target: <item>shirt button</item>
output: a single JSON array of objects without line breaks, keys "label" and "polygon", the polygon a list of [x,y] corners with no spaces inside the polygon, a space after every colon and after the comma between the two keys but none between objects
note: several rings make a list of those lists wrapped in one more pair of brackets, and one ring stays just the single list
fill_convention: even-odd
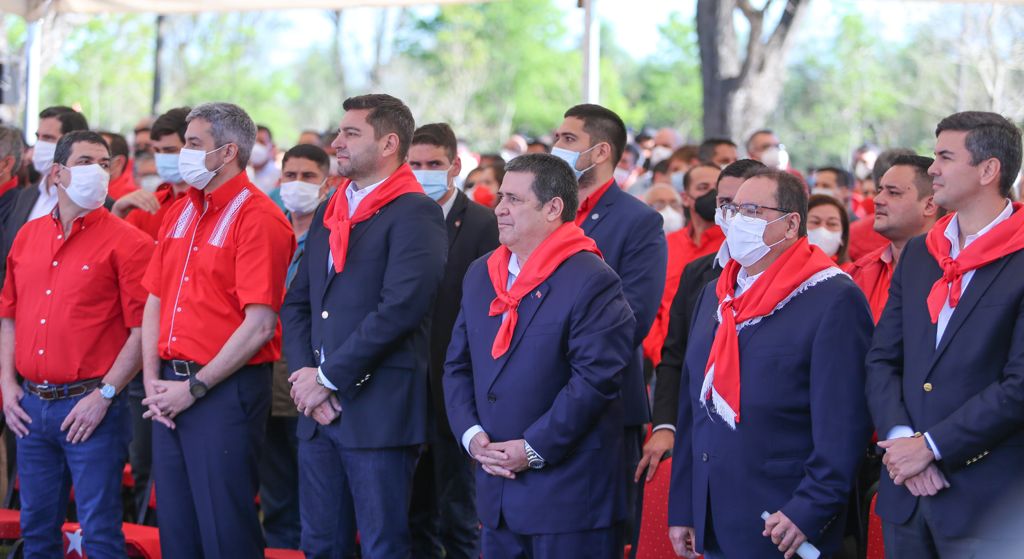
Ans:
[{"label": "shirt button", "polygon": [[930,383],[925,383],[923,386],[923,390],[926,392],[931,392],[933,389],[933,385]]},{"label": "shirt button", "polygon": [[48,289],[45,292],[46,295],[50,295],[52,294],[52,290]]},{"label": "shirt button", "polygon": [[63,237],[63,235],[58,235],[57,238],[59,240],[61,240]]},{"label": "shirt button", "polygon": [[176,311],[179,313],[182,312],[182,307],[177,307]]},{"label": "shirt button", "polygon": [[171,340],[172,342],[176,342],[177,340],[177,338],[172,336]]},{"label": "shirt button", "polygon": [[497,399],[495,394],[491,393],[490,392],[487,396],[487,398],[489,403],[495,403]]},{"label": "shirt button", "polygon": [[705,452],[704,454],[703,452],[701,457],[703,462],[707,462],[709,461],[709,457],[708,453]]},{"label": "shirt button", "polygon": [[187,276],[185,276],[184,279],[185,282],[188,282],[189,281],[189,277]]},{"label": "shirt button", "polygon": [[194,246],[193,249],[194,252],[197,252],[198,250],[198,246]]},{"label": "shirt button", "polygon": [[330,316],[329,315],[328,311],[324,310],[326,311],[322,311],[321,315],[322,319],[326,319]]},{"label": "shirt button", "polygon": [[38,351],[38,355],[42,355],[44,354],[44,350],[43,349],[39,349]]},{"label": "shirt button", "polygon": [[53,262],[52,260],[52,266],[54,267],[58,266],[58,261],[54,260]]},{"label": "shirt button", "polygon": [[45,326],[46,322],[46,319],[41,319],[40,322],[40,324],[44,324]]}]

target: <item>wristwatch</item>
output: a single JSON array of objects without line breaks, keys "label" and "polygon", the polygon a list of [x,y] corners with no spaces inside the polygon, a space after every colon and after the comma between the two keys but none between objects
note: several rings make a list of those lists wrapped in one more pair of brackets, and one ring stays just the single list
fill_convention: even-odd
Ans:
[{"label": "wristwatch", "polygon": [[113,400],[117,393],[116,387],[114,385],[107,383],[102,383],[98,390],[104,400],[111,401]]},{"label": "wristwatch", "polygon": [[197,399],[200,399],[206,395],[209,389],[208,385],[198,379],[196,375],[189,375],[189,391],[192,396]]},{"label": "wristwatch", "polygon": [[530,446],[528,442],[524,441],[525,452],[529,467],[536,470],[544,467],[546,463],[540,455]]}]

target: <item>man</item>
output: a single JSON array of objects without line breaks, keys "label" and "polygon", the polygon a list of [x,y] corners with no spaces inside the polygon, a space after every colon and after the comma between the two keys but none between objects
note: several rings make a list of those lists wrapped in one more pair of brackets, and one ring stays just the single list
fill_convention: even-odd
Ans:
[{"label": "man", "polygon": [[281,171],[277,166],[276,159],[277,153],[270,129],[263,125],[258,125],[256,141],[249,162],[253,170],[252,175],[252,182],[265,193],[269,193],[278,186]]},{"label": "man", "polygon": [[820,194],[828,195],[841,202],[847,207],[847,211],[850,212],[851,187],[850,180],[851,176],[845,171],[836,167],[825,166],[815,169],[812,176],[812,182],[813,186],[811,190],[811,195]]},{"label": "man", "polygon": [[639,196],[644,194],[649,185],[637,185],[641,191],[634,191],[632,188],[644,170],[642,165],[638,164],[640,156],[640,151],[635,145],[627,143],[613,173],[617,184],[623,189],[632,194]]},{"label": "man", "polygon": [[155,192],[136,191],[116,201],[111,211],[115,215],[124,216],[127,221],[156,239],[164,219],[171,207],[189,192],[190,187],[182,177],[178,164],[180,153],[185,146],[185,134],[188,125],[186,121],[192,107],[178,107],[160,115],[153,123],[151,130],[151,149],[154,153],[158,174],[164,182]]},{"label": "man", "polygon": [[644,195],[644,202],[663,217],[663,229],[666,235],[676,232],[683,227],[684,219],[683,215],[682,198],[672,187],[666,184],[655,184]]},{"label": "man", "polygon": [[321,134],[319,131],[311,129],[306,129],[301,132],[298,141],[295,145],[303,145],[305,144],[318,146],[322,147],[322,141]]},{"label": "man", "polygon": [[763,163],[762,158],[766,151],[773,148],[778,149],[780,145],[780,141],[773,131],[769,129],[761,129],[752,133],[747,140],[745,147],[749,158]]},{"label": "man", "polygon": [[25,557],[63,557],[62,529],[69,497],[68,472],[75,489],[78,518],[88,536],[83,549],[92,557],[123,557],[125,546],[122,530],[121,482],[129,438],[125,401],[117,396],[138,370],[140,358],[140,331],[145,294],[140,282],[154,245],[145,235],[110,215],[104,207],[111,153],[102,137],[94,132],[76,131],[61,136],[47,179],[56,189],[59,202],[51,214],[27,223],[19,233],[10,252],[0,306],[0,375],[7,425],[17,437],[21,511],[21,533]]},{"label": "man", "polygon": [[865,293],[872,311],[873,318],[877,324],[888,298],[889,288],[893,270],[898,263],[903,249],[909,240],[929,231],[945,211],[934,203],[932,180],[928,171],[934,162],[932,158],[913,155],[905,155],[896,158],[889,170],[883,175],[875,195],[874,230],[891,242],[854,262],[848,273]]},{"label": "man", "polygon": [[[268,421],[266,447],[260,465],[260,492],[264,531],[268,547],[294,549],[299,548],[301,531],[298,480],[298,440],[296,436],[298,421],[296,409],[290,396],[289,369],[284,359],[274,362],[271,415]],[[299,144],[285,153],[282,163],[281,185],[278,189],[297,241],[297,246],[288,268],[286,287],[294,280],[305,249],[305,242],[317,209],[328,193],[327,180],[330,168],[329,157],[323,149],[314,144]]]},{"label": "man", "polygon": [[99,132],[110,147],[111,154],[110,171],[109,197],[115,201],[130,193],[140,189],[134,180],[127,141],[122,135],[110,132]]},{"label": "man", "polygon": [[[851,260],[856,261],[875,250],[888,245],[888,240],[874,230],[874,203],[872,198],[863,196],[855,189],[851,196],[850,204],[853,212],[851,216],[860,212],[863,217],[851,223],[849,253]],[[880,184],[881,178],[890,167],[896,158],[903,155],[916,155],[915,151],[905,148],[894,148],[882,152],[875,161],[872,173],[872,184]]]},{"label": "man", "polygon": [[151,135],[151,129],[154,119],[151,115],[141,119],[136,125],[133,130],[133,146],[135,155],[152,151]]},{"label": "man", "polygon": [[[732,258],[716,282],[704,288],[692,321],[682,374],[669,508],[670,537],[677,555],[691,557],[772,557],[781,552],[788,559],[808,540],[826,556],[837,551],[841,543],[846,505],[869,434],[867,407],[859,392],[864,380],[864,360],[873,324],[862,292],[822,251],[806,242],[807,194],[803,183],[785,171],[765,170],[746,180],[725,210],[730,216],[726,241]],[[772,513],[762,521],[761,511]]]},{"label": "man", "polygon": [[738,160],[738,153],[736,144],[731,140],[723,138],[710,138],[705,140],[699,147],[698,156],[701,161],[711,163],[722,169]]},{"label": "man", "polygon": [[701,163],[699,156],[699,150],[698,146],[692,145],[685,145],[674,151],[668,161],[668,167],[667,172],[669,176],[669,181],[676,190],[682,193],[685,187],[684,182],[685,175],[689,170]]},{"label": "man", "polygon": [[2,256],[5,260],[17,233],[26,222],[49,214],[57,203],[57,189],[49,182],[56,144],[64,134],[79,130],[89,130],[85,117],[68,107],[54,106],[47,108],[40,112],[36,143],[33,150],[32,165],[42,176],[36,185],[28,185],[18,190],[17,199],[12,202],[10,213],[4,217],[3,229],[5,243]]},{"label": "man", "polygon": [[625,193],[615,184],[613,173],[626,143],[626,128],[620,116],[599,105],[584,104],[569,108],[555,134],[555,149],[551,152],[569,162],[579,182],[579,208],[574,222],[597,244],[606,263],[620,276],[623,291],[635,317],[634,354],[622,374],[621,391],[624,409],[625,447],[628,472],[624,472],[629,520],[625,526],[627,542],[634,539],[632,521],[634,514],[639,515],[641,488],[634,484],[630,473],[638,464],[650,411],[643,372],[642,343],[656,315],[664,284],[667,250],[660,215],[641,201]]},{"label": "man", "polygon": [[423,125],[414,132],[408,162],[427,195],[436,200],[444,213],[448,239],[448,252],[443,279],[434,306],[430,330],[430,383],[431,425],[427,450],[420,456],[413,484],[413,499],[410,517],[414,557],[479,558],[479,522],[476,512],[472,464],[454,437],[445,412],[442,382],[445,357],[462,298],[463,279],[471,263],[498,246],[497,222],[493,212],[471,201],[453,185],[461,169],[455,134],[446,123]]},{"label": "man", "polygon": [[288,292],[282,318],[293,399],[299,412],[299,481],[303,550],[309,558],[333,557],[336,550],[353,548],[357,525],[364,557],[407,557],[410,552],[408,509],[413,473],[419,446],[427,440],[428,400],[428,339],[429,313],[443,275],[447,243],[442,209],[424,193],[405,160],[414,130],[413,116],[405,104],[390,95],[374,94],[346,99],[338,137],[334,140],[340,173],[350,180],[314,218],[306,243],[306,252]]},{"label": "man", "polygon": [[577,185],[569,166],[552,156],[531,153],[510,161],[499,193],[501,200],[496,210],[502,246],[470,267],[464,284],[465,294],[445,366],[444,388],[449,421],[468,453],[483,466],[477,473],[477,504],[483,526],[483,556],[491,559],[530,557],[538,559],[581,557],[608,559],[622,557],[621,522],[626,513],[623,488],[622,405],[619,392],[624,370],[634,356],[634,319],[615,272],[600,259],[597,245],[575,225]]},{"label": "man", "polygon": [[[661,359],[655,373],[656,382],[652,415],[653,432],[643,447],[643,455],[633,475],[638,482],[643,476],[649,482],[654,476],[660,461],[674,446],[675,423],[678,416],[679,383],[688,337],[690,321],[698,299],[705,286],[718,278],[724,265],[729,260],[727,244],[722,243],[718,253],[700,257],[684,267],[669,311],[668,328],[661,354]],[[741,184],[749,174],[765,168],[764,164],[748,159],[743,159],[726,167],[719,175],[716,187],[716,209],[714,222],[727,235],[722,206],[731,203]]]},{"label": "man", "polygon": [[[6,223],[20,195],[18,172],[21,168],[25,147],[22,133],[18,128],[0,125],[0,224]],[[10,243],[5,237],[7,228],[0,226],[0,245],[5,252]],[[6,258],[1,258],[0,263],[0,278],[4,275],[6,264]]]},{"label": "man", "polygon": [[722,231],[715,223],[716,201],[715,185],[720,175],[720,169],[713,164],[701,163],[687,171],[684,180],[682,204],[689,223],[683,229],[667,236],[668,255],[665,286],[656,318],[643,344],[645,357],[656,367],[660,360],[664,340],[668,329],[669,309],[679,284],[684,267],[698,257],[718,251],[725,237]]},{"label": "man", "polygon": [[256,134],[255,125],[242,108],[226,103],[208,103],[195,107],[186,118],[185,147],[180,152],[179,171],[191,188],[168,212],[158,234],[158,245],[142,283],[149,293],[143,325],[143,368],[148,418],[153,419],[153,464],[161,533],[174,535],[160,538],[164,557],[255,557],[263,553],[263,537],[253,499],[258,489],[257,468],[271,396],[271,364],[281,356],[277,312],[284,296],[286,270],[296,244],[293,233],[280,211],[249,181],[244,171]]},{"label": "man", "polygon": [[[652,145],[649,157],[649,162],[652,167],[662,161],[667,161],[682,143],[682,138],[678,131],[672,128],[665,127],[658,130],[654,135],[651,141]],[[641,143],[638,138],[638,143]]]},{"label": "man", "polygon": [[1000,509],[1021,481],[1019,465],[1024,461],[1024,380],[1016,359],[1024,346],[1019,308],[1024,300],[1024,253],[1024,212],[1007,198],[1021,164],[1021,130],[998,114],[972,111],[953,114],[940,121],[936,129],[935,161],[930,168],[935,203],[953,213],[939,220],[924,238],[910,239],[892,276],[890,291],[868,358],[868,400],[885,455],[877,502],[888,557],[999,556],[989,551],[998,539],[1022,545],[1021,534],[994,534],[988,532],[989,511]]}]

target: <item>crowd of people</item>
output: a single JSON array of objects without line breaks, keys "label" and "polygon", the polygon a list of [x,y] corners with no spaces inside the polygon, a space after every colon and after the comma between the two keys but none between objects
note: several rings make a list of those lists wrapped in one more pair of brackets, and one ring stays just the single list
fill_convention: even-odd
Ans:
[{"label": "crowd of people", "polygon": [[[934,158],[906,149],[865,146],[853,152],[849,167],[816,166],[803,177],[772,130],[757,130],[740,146],[723,137],[688,146],[672,128],[633,134],[613,111],[591,103],[568,108],[560,125],[544,138],[511,137],[498,153],[474,155],[447,122],[416,125],[409,107],[391,95],[371,94],[346,99],[338,129],[303,132],[294,146],[280,152],[272,131],[229,102],[175,108],[138,124],[132,137],[90,129],[84,115],[62,106],[43,109],[32,148],[17,128],[0,125],[0,376],[9,465],[17,476],[24,557],[63,557],[61,530],[71,494],[89,558],[124,557],[124,509],[146,510],[155,488],[162,555],[170,559],[263,557],[265,547],[300,549],[310,558],[613,558],[640,555],[644,486],[663,470],[671,477],[667,522],[657,527],[680,557],[850,557],[863,542],[867,500],[876,488],[887,558],[1007,556],[1022,545],[1024,436],[1024,211],[1016,200],[1022,151],[1020,128],[995,113],[961,111],[936,124]],[[122,503],[122,473],[130,462],[135,499]]]}]

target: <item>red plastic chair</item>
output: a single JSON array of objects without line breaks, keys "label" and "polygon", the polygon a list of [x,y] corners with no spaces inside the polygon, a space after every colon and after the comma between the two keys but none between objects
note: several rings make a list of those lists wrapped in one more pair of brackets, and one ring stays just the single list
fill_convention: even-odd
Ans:
[{"label": "red plastic chair", "polygon": [[640,530],[637,543],[636,559],[677,559],[668,535],[668,506],[669,488],[671,476],[672,458],[668,458],[660,463],[654,477],[645,485]]},{"label": "red plastic chair", "polygon": [[265,550],[265,559],[305,559],[305,555],[302,551],[285,549],[277,549],[269,548]]},{"label": "red plastic chair", "polygon": [[882,530],[882,523],[881,518],[876,514],[876,510],[877,493],[871,498],[869,513],[869,521],[867,535],[867,546],[866,559],[884,559],[885,555],[884,550],[884,544]]},{"label": "red plastic chair", "polygon": [[0,509],[0,540],[5,541],[11,541],[20,539],[20,511],[12,509],[5,509]]},{"label": "red plastic chair", "polygon": [[[161,559],[158,530],[156,528],[128,523],[124,523],[123,527],[126,543],[126,556],[133,559]],[[63,525],[62,529],[64,541],[65,559],[86,559],[83,547],[84,538],[80,524],[68,522]]]}]

